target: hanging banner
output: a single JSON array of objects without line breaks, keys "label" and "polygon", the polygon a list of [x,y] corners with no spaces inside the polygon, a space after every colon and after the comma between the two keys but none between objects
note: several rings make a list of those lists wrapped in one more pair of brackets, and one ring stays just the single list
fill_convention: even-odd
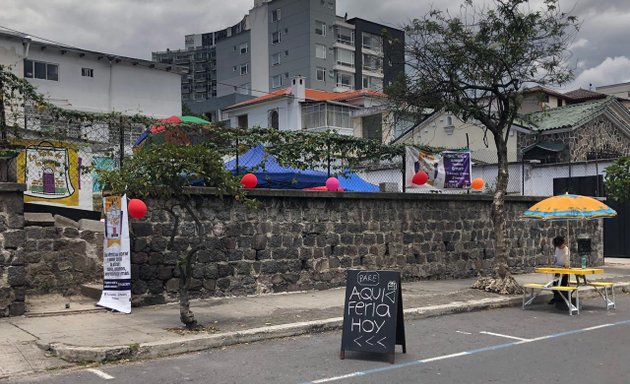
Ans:
[{"label": "hanging banner", "polygon": [[108,196],[103,198],[103,206],[105,217],[104,250],[104,257],[103,264],[104,272],[103,289],[101,298],[97,305],[125,313],[131,313],[131,289],[130,244],[128,223],[127,202],[126,195],[121,196]]},{"label": "hanging banner", "polygon": [[[432,153],[419,150],[413,147],[406,147],[406,167],[405,182],[407,188],[444,189],[466,189],[470,188],[471,180],[471,153],[468,151],[446,151],[439,153]],[[424,171],[428,176],[428,180],[426,184],[421,186],[417,185],[412,182],[413,176],[419,171]]]}]

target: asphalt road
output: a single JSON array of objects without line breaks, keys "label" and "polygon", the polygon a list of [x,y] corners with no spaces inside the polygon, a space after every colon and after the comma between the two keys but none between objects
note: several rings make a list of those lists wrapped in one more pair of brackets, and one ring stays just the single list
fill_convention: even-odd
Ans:
[{"label": "asphalt road", "polygon": [[395,364],[391,364],[381,355],[363,355],[348,352],[346,360],[339,360],[340,331],[238,346],[163,359],[100,366],[90,370],[85,368],[49,373],[43,376],[14,379],[9,383],[130,383],[295,383],[467,383],[601,383],[630,383],[630,295],[617,297],[618,310],[607,312],[602,303],[593,298],[588,299],[581,315],[571,317],[544,304],[524,311],[519,308],[509,308],[453,315],[406,322],[407,354],[397,353]]}]

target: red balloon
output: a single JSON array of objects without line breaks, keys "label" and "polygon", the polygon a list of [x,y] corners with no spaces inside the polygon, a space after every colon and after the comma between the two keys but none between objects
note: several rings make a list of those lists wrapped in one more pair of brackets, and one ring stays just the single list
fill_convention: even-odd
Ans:
[{"label": "red balloon", "polygon": [[420,171],[414,175],[412,179],[412,181],[414,184],[421,185],[425,185],[428,180],[428,175],[427,173],[423,171]]},{"label": "red balloon", "polygon": [[256,187],[258,182],[257,178],[254,174],[250,173],[244,175],[240,181],[244,188],[250,189]]},{"label": "red balloon", "polygon": [[143,218],[146,214],[147,210],[147,206],[146,205],[142,200],[136,199],[131,199],[128,203],[128,209],[129,215],[133,217],[134,218],[139,219]]}]

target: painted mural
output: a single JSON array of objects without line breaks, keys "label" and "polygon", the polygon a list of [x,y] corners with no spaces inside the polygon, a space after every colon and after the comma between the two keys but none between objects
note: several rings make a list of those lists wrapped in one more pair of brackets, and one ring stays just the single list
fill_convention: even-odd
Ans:
[{"label": "painted mural", "polygon": [[24,194],[24,202],[50,203],[76,208],[79,204],[79,181],[80,177],[79,166],[79,159],[76,147],[71,144],[59,142],[25,140],[20,142],[27,147],[18,157],[18,182],[26,184],[26,190]]}]

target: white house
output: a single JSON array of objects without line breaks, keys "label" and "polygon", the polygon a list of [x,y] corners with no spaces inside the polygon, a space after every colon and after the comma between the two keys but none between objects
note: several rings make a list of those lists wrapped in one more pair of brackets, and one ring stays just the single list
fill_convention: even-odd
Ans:
[{"label": "white house", "polygon": [[[160,64],[150,61],[82,49],[33,38],[25,34],[1,31],[0,36],[0,64],[11,67],[15,74],[26,79],[50,102],[61,108],[86,112],[118,112],[129,115],[138,114],[158,118],[181,114],[181,68],[170,65]],[[91,210],[98,206],[93,203],[100,201],[100,195],[93,174],[85,171],[91,165],[108,168],[113,166],[120,156],[111,154],[119,151],[121,139],[125,153],[129,153],[135,136],[141,132],[127,132],[122,136],[105,125],[68,127],[67,139],[62,142],[55,141],[41,133],[40,129],[49,123],[36,112],[27,110],[28,118],[24,118],[26,133],[18,142],[27,147],[17,159],[18,181],[26,184],[25,202]]]},{"label": "white house", "polygon": [[87,50],[48,42],[32,38],[24,34],[4,32],[0,33],[0,63],[13,66],[16,74],[23,76],[53,103],[63,108],[87,112],[110,112],[115,111],[127,114],[141,114],[158,118],[181,114],[181,78],[182,70],[178,67],[156,63],[151,61]]},{"label": "white house", "polygon": [[263,96],[227,107],[222,112],[224,120],[228,120],[231,126],[244,128],[251,127],[265,127],[288,131],[306,130],[313,132],[320,132],[330,129],[335,130],[341,134],[372,138],[382,140],[383,125],[387,120],[383,118],[385,94],[370,90],[359,90],[340,92],[331,92],[305,88],[305,79],[299,76],[292,79],[292,83],[290,87],[278,90]]},{"label": "white house", "polygon": [[[469,148],[474,161],[493,164],[497,162],[497,152],[492,133],[484,131],[483,126],[471,121],[465,122],[452,113],[444,110],[440,110],[432,114],[420,123],[406,131],[393,142],[398,143],[433,146],[431,147],[454,149]],[[518,160],[517,141],[517,135],[526,130],[513,126],[507,143],[508,151],[508,161],[514,161]]]}]

